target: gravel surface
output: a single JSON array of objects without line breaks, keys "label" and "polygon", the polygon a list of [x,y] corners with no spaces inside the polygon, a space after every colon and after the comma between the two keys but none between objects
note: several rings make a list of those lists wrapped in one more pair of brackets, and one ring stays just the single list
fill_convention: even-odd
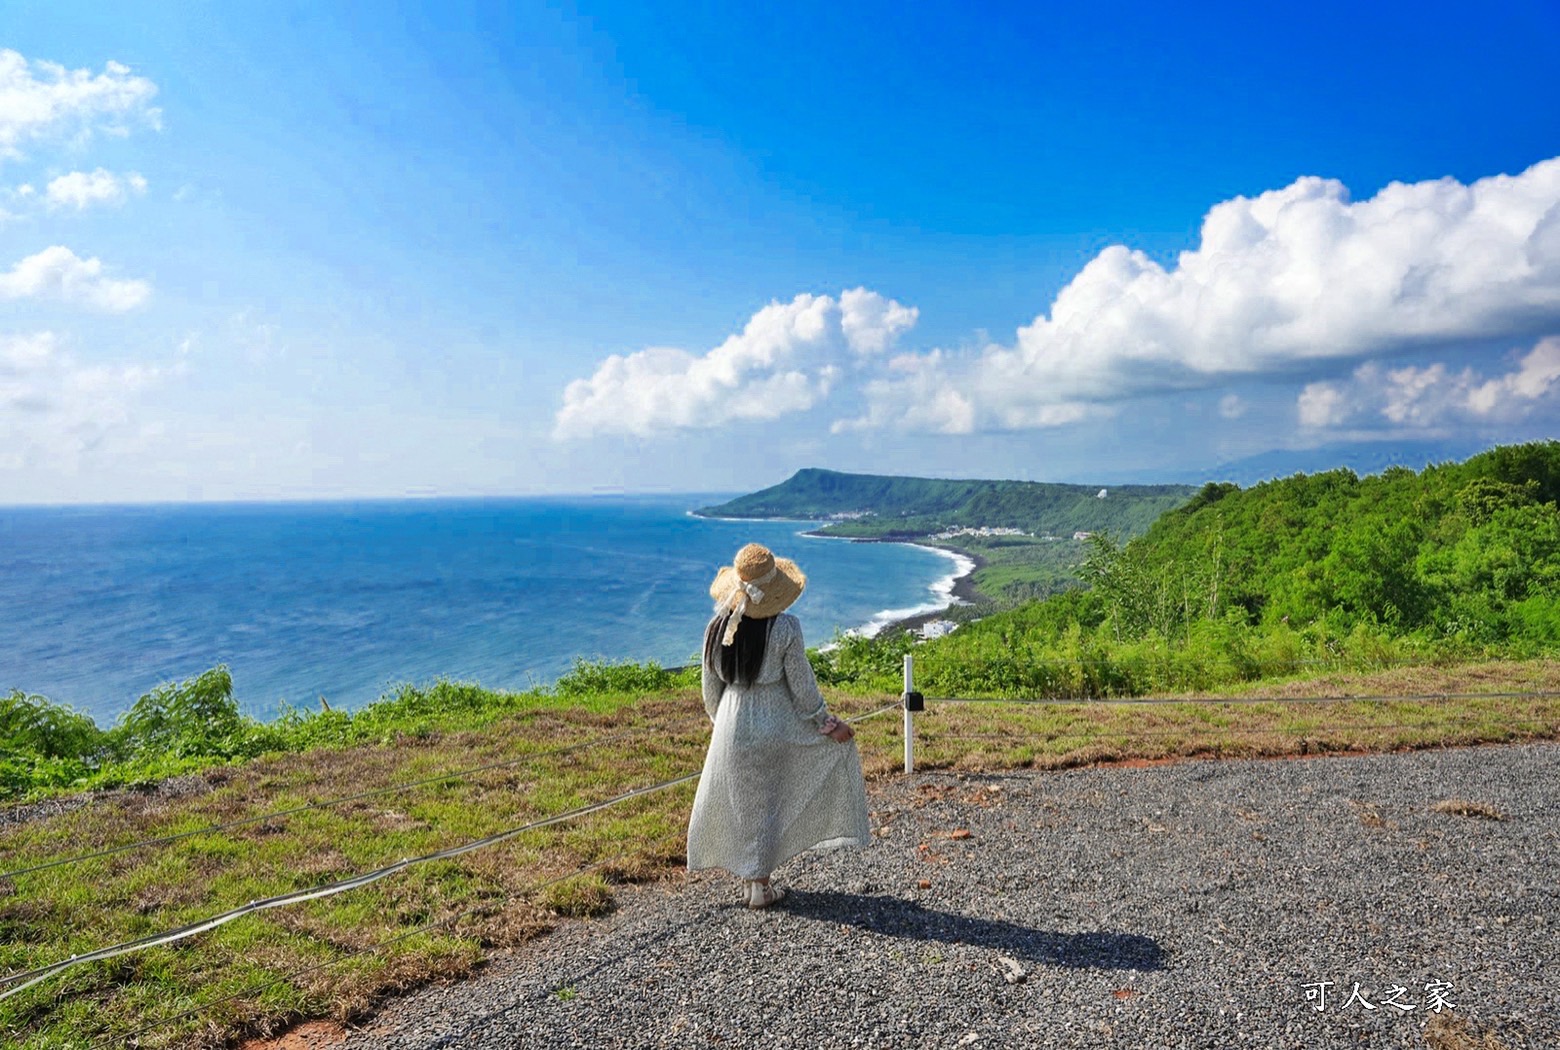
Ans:
[{"label": "gravel surface", "polygon": [[[739,906],[736,880],[707,874],[619,892],[620,909],[600,920],[566,923],[549,938],[496,959],[477,978],[399,999],[347,1041],[348,1047],[1134,1047],[1151,1048],[1560,1047],[1560,745],[1539,744],[1289,761],[1197,761],[1165,766],[983,775],[926,774],[879,783],[870,794],[879,838],[869,849],[805,855],[777,873],[792,895],[778,907],[757,913]],[[1452,798],[1494,808],[1487,816],[1438,811],[1433,804]],[[1425,985],[1437,982],[1451,1007],[1434,1013]],[[1326,981],[1325,1000],[1307,999],[1307,986]],[[1373,1011],[1349,999],[1355,983]]]}]

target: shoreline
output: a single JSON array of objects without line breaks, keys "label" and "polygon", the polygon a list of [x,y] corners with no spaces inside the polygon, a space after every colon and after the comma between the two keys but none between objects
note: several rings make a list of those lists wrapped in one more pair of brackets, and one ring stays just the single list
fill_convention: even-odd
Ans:
[{"label": "shoreline", "polygon": [[955,559],[958,570],[947,582],[947,601],[939,607],[885,620],[874,627],[872,622],[853,631],[871,639],[902,631],[916,632],[930,623],[947,618],[945,614],[956,606],[977,604],[984,596],[974,582],[974,574],[986,565],[986,559],[977,553],[953,546],[939,546],[918,540],[887,537],[860,537],[828,535],[817,530],[810,530],[801,534],[806,537],[846,541],[856,543],[890,543],[921,547]]}]

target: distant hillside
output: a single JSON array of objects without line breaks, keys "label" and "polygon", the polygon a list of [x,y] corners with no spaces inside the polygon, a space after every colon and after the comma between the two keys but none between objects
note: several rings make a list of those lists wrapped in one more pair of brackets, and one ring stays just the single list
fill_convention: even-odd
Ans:
[{"label": "distant hillside", "polygon": [[1157,520],[1148,533],[1119,552],[1098,552],[1094,569],[1084,572],[1123,635],[1152,630],[1171,638],[1199,619],[1224,622],[1229,615],[1254,625],[1329,623],[1344,632],[1362,624],[1480,643],[1502,643],[1515,639],[1553,646],[1560,636],[1560,441],[1494,448],[1459,464],[1440,464],[1416,473],[1400,466],[1363,479],[1348,469],[1292,477],[1242,490],[1231,484],[1208,483],[1190,502]]},{"label": "distant hillside", "polygon": [[1186,485],[1134,485],[1111,487],[995,480],[952,480],[852,474],[807,467],[781,484],[694,513],[708,517],[831,519],[830,534],[862,536],[925,535],[952,527],[1004,527],[1045,535],[1070,535],[1076,531],[1104,531],[1123,538],[1142,534],[1163,513],[1185,502],[1197,489]]}]

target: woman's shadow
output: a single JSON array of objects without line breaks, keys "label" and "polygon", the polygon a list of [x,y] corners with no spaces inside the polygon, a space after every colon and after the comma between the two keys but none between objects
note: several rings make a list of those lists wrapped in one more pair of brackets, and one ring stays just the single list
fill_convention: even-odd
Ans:
[{"label": "woman's shadow", "polygon": [[983,919],[930,909],[917,902],[895,897],[792,890],[778,907],[794,917],[849,925],[883,936],[986,948],[1035,963],[1061,967],[1127,970],[1159,970],[1165,967],[1165,952],[1152,938],[1136,934],[1117,932],[1060,933],[1035,929],[1004,920]]},{"label": "woman's shadow", "polygon": [[[893,897],[791,889],[783,901],[769,910],[786,912],[785,921],[813,921],[850,925],[884,937],[965,945],[992,950],[1033,963],[1070,968],[1095,968],[1113,970],[1164,970],[1166,954],[1152,938],[1128,933],[1098,932],[1067,934],[1039,930],[1003,920],[982,919],[926,908],[918,903]],[[426,1044],[430,1048],[461,1046],[474,1034],[535,1005],[537,1001],[639,955],[649,944],[665,942],[672,934],[704,926],[720,911],[747,911],[742,904],[733,903],[702,911],[673,925],[655,925],[636,936],[617,940],[614,951],[595,957],[590,965],[555,978],[498,1004],[491,1010],[472,1013],[456,1026]]]}]

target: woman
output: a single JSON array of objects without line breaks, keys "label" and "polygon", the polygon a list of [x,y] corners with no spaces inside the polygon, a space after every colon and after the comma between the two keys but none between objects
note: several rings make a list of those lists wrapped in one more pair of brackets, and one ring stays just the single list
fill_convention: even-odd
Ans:
[{"label": "woman", "polygon": [[705,634],[702,665],[703,704],[713,724],[712,738],[692,810],[688,838],[688,869],[723,868],[743,879],[749,908],[764,908],[782,900],[786,891],[771,885],[770,875],[778,865],[806,850],[866,844],[870,835],[863,777],[851,727],[829,713],[806,656],[800,624],[794,616],[782,614],[801,593],[806,581],[798,566],[756,543],[740,549],[732,565],[721,568],[709,591],[717,606]]}]

